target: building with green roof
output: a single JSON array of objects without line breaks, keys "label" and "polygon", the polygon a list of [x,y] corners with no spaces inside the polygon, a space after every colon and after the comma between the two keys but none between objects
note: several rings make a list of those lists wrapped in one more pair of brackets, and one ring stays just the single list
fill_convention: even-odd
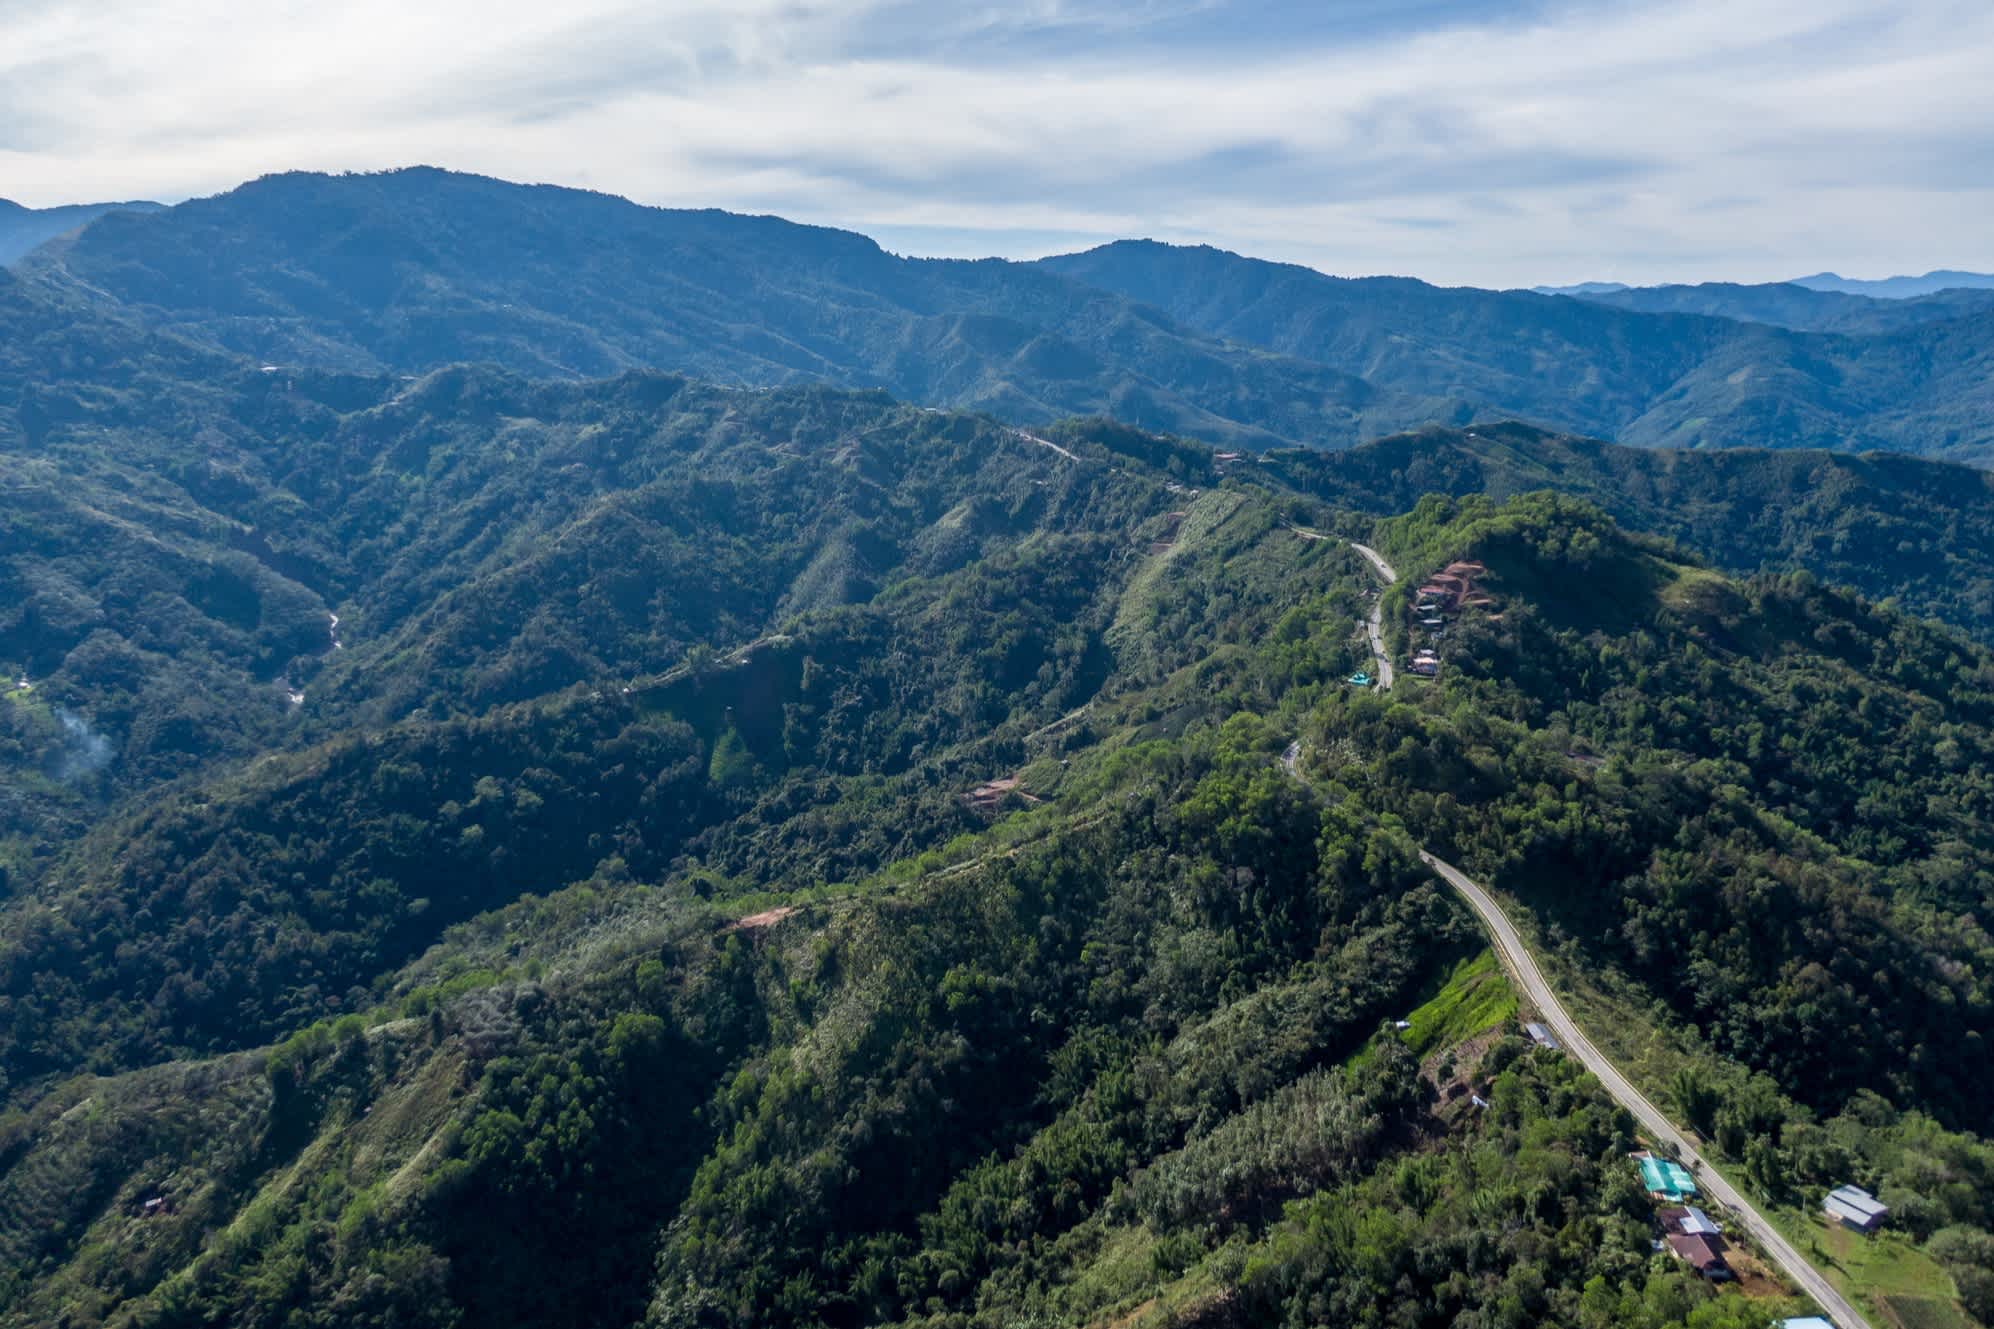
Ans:
[{"label": "building with green roof", "polygon": [[1674,1161],[1650,1156],[1641,1159],[1639,1165],[1643,1184],[1648,1193],[1678,1203],[1697,1194],[1697,1186],[1689,1171]]}]

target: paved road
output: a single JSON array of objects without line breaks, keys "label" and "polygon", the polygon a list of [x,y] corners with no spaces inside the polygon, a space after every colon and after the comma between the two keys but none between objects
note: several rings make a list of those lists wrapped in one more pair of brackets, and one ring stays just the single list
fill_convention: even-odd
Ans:
[{"label": "paved road", "polygon": [[[1394,668],[1383,644],[1381,619],[1383,604],[1381,596],[1373,605],[1367,622],[1367,630],[1378,671],[1378,686],[1380,690],[1389,690],[1394,684]],[[1396,582],[1397,574],[1394,568],[1373,549],[1361,543],[1352,542],[1352,547],[1365,557],[1388,585]]]},{"label": "paved road", "polygon": [[1015,437],[1048,449],[1069,460],[1079,462],[1081,458],[1066,448],[1054,442],[1021,429],[1012,429],[1011,433]]},{"label": "paved road", "polygon": [[1730,1210],[1733,1217],[1780,1266],[1792,1282],[1814,1300],[1840,1329],[1871,1329],[1867,1321],[1736,1189],[1705,1163],[1691,1144],[1645,1096],[1621,1075],[1572,1020],[1544,978],[1513,925],[1486,890],[1451,865],[1422,850],[1421,858],[1468,902],[1488,929],[1506,968],[1566,1050],[1596,1076],[1611,1095],[1634,1115],[1646,1134],[1657,1143],[1672,1143],[1704,1192]]},{"label": "paved road", "polygon": [[1399,579],[1395,569],[1372,548],[1361,543],[1353,542],[1353,547],[1371,563],[1387,584],[1395,583]]}]

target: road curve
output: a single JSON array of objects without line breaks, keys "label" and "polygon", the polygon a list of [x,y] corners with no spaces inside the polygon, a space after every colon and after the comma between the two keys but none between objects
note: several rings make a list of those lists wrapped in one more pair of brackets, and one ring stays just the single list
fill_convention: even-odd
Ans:
[{"label": "road curve", "polygon": [[1502,909],[1485,889],[1454,867],[1422,849],[1421,859],[1465,899],[1485,925],[1508,971],[1565,1049],[1595,1075],[1613,1098],[1627,1108],[1654,1141],[1673,1145],[1701,1188],[1731,1211],[1733,1217],[1781,1267],[1790,1280],[1817,1303],[1840,1329],[1871,1329],[1868,1321],[1722,1176],[1706,1165],[1697,1151],[1658,1108],[1633,1086],[1586,1037],[1561,1004]]},{"label": "road curve", "polygon": [[1352,547],[1368,560],[1387,584],[1395,583],[1398,578],[1396,571],[1385,559],[1372,548],[1362,543],[1352,542]]},{"label": "road curve", "polygon": [[[1382,595],[1373,603],[1367,623],[1367,630],[1378,671],[1378,686],[1380,690],[1389,690],[1394,684],[1394,668],[1382,642]],[[1365,557],[1388,585],[1397,582],[1396,570],[1372,548],[1361,543],[1352,542],[1352,547]]]}]

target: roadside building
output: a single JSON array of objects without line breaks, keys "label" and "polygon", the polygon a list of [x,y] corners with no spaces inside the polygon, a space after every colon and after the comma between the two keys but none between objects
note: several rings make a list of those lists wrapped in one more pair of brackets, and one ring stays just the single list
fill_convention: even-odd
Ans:
[{"label": "roadside building", "polygon": [[1547,1027],[1535,1021],[1522,1025],[1527,1036],[1538,1045],[1555,1051],[1562,1051],[1561,1046]]},{"label": "roadside building", "polygon": [[1835,1329],[1834,1325],[1826,1318],[1815,1316],[1787,1318],[1777,1322],[1777,1329]]},{"label": "roadside building", "polygon": [[1679,1206],[1662,1210],[1660,1215],[1665,1231],[1687,1235],[1714,1236],[1721,1234],[1721,1226],[1716,1223],[1702,1210],[1693,1206]]},{"label": "roadside building", "polygon": [[1884,1222],[1888,1214],[1888,1208],[1876,1200],[1871,1194],[1853,1185],[1844,1185],[1828,1193],[1823,1202],[1823,1212],[1843,1226],[1867,1233],[1873,1231]]},{"label": "roadside building", "polygon": [[1678,1163],[1649,1155],[1638,1160],[1643,1185],[1650,1195],[1678,1204],[1697,1194],[1697,1187],[1691,1174]]},{"label": "roadside building", "polygon": [[1673,1233],[1664,1238],[1670,1249],[1705,1278],[1714,1281],[1726,1280],[1733,1276],[1720,1251],[1718,1239],[1700,1235]]}]

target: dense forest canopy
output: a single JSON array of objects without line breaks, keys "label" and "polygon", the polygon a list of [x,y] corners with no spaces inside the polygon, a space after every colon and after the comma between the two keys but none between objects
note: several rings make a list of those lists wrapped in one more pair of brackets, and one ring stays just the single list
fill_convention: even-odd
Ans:
[{"label": "dense forest canopy", "polygon": [[[1577,1063],[1520,1036],[1526,1011],[1468,911],[1419,859],[1437,850],[1496,888],[1624,1068],[1885,1321],[1994,1322],[1994,1118],[1977,1072],[1994,1031],[1994,662],[1984,473],[1916,458],[1794,450],[1650,452],[1509,424],[1417,430],[1333,454],[1272,446],[1466,415],[1456,388],[1496,379],[1467,364],[1443,388],[1303,357],[1366,353],[1314,313],[1274,318],[1291,276],[1254,271],[1253,325],[1223,313],[1240,270],[1208,253],[1167,314],[1045,267],[910,263],[838,233],[422,172],[363,178],[283,177],[158,215],[110,214],[0,280],[0,1325],[1315,1325],[1755,1328],[1806,1305],[1740,1242],[1742,1287],[1715,1289],[1664,1252],[1632,1165],[1636,1124]],[[1657,316],[1404,286],[1361,326],[1542,313],[1572,354]],[[1839,1183],[1870,1186],[1896,1215],[1865,1269],[1807,1214]],[[1682,317],[1669,334],[1700,357],[1802,334]],[[1367,687],[1373,620],[1394,658],[1437,647],[1436,676]],[[1478,587],[1436,626],[1416,588],[1455,565]],[[1971,362],[1969,324],[1936,318],[1888,334],[1956,339]],[[1144,422],[1266,450],[1244,454],[1135,427]],[[1388,588],[1351,541],[1371,544],[1404,575]],[[1160,267],[1182,252],[1096,255]]]},{"label": "dense forest canopy", "polygon": [[[0,912],[7,1037],[10,1315],[31,1324],[60,1302],[180,1324],[318,1314],[329,1322],[858,1323],[1041,1315],[1076,1323],[1141,1305],[1192,1317],[1435,1323],[1758,1323],[1769,1303],[1709,1293],[1650,1257],[1625,1118],[1568,1064],[1502,1036],[1504,1004],[1468,919],[1417,866],[1418,844],[1446,847],[1525,901],[1585,966],[1633,985],[1703,1061],[1717,1134],[1772,1194],[1795,1194],[1854,1167],[1913,1209],[1937,1259],[1988,1228],[1984,1165],[1935,1190],[1914,1159],[1984,1157],[1985,1106],[1942,1049],[1988,1035],[1984,974],[1985,815],[1970,779],[1988,742],[1990,660],[1962,638],[1801,578],[1733,582],[1569,499],[1429,501],[1381,527],[1202,451],[1101,423],[1045,436],[836,391],[726,392],[655,375],[572,389],[463,369],[409,382],[249,376],[214,451],[231,483],[148,489],[126,515],[204,511],[256,530],[283,504],[291,538],[225,562],[200,520],[180,524],[187,559],[121,570],[115,539],[49,548],[48,566],[88,592],[141,574],[209,630],[179,658],[149,638],[126,648],[170,690],[303,688],[165,771],[120,746],[71,845],[18,834],[14,895]],[[1372,573],[1331,529],[1365,533],[1407,568],[1484,560],[1501,617],[1462,625],[1446,678],[1385,699],[1349,690]],[[200,610],[204,555],[280,606],[280,583],[307,594],[295,643]],[[83,636],[9,713],[113,717]],[[99,512],[142,465],[66,432],[45,459],[103,487],[48,486]],[[1424,1003],[1484,1012],[1430,1047],[1386,1027]],[[1015,774],[993,809],[963,794]]]},{"label": "dense forest canopy", "polygon": [[1667,537],[1733,574],[1802,571],[1960,628],[1985,643],[1994,640],[1994,478],[1981,469],[1877,453],[1853,455],[1805,450],[1728,449],[1697,451],[1634,448],[1557,434],[1511,421],[1460,429],[1428,428],[1334,453],[1287,449],[1263,457],[1264,474],[1341,507],[1387,516],[1407,511],[1426,494],[1506,498],[1546,488],[1585,499],[1630,528]]}]

